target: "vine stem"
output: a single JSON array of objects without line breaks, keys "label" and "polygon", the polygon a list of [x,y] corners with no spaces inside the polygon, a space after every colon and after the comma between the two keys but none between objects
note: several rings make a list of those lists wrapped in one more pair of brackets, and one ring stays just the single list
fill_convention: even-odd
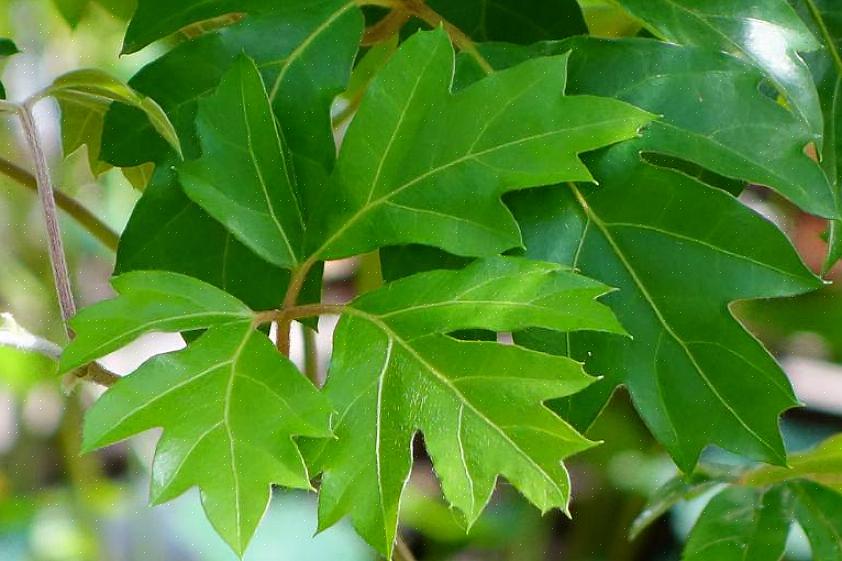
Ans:
[{"label": "vine stem", "polygon": [[[55,191],[54,194],[57,206],[81,225],[107,248],[113,251],[117,250],[119,235],[75,199],[60,191]],[[36,193],[38,189],[35,177],[26,170],[7,160],[0,158],[0,173],[8,177],[18,184]]]},{"label": "vine stem", "polygon": [[51,265],[65,330],[68,336],[72,338],[72,332],[67,323],[76,313],[66,258],[64,250],[58,218],[57,207],[47,159],[40,141],[30,104],[18,105],[18,113],[20,117],[25,137],[33,158],[37,191],[45,221]]},{"label": "vine stem", "polygon": [[357,4],[361,6],[369,5],[387,8],[397,11],[407,13],[420,19],[432,27],[442,26],[448,34],[455,46],[472,57],[486,74],[491,74],[494,70],[488,61],[484,58],[468,35],[459,28],[448,21],[440,14],[430,7],[422,0],[357,0]]}]

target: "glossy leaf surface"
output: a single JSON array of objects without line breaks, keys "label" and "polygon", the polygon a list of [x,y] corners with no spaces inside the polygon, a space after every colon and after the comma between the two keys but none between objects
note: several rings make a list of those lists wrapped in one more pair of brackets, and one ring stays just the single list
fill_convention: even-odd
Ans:
[{"label": "glossy leaf surface", "polygon": [[819,49],[819,42],[786,0],[751,0],[736,2],[724,0],[618,0],[626,8],[657,36],[674,43],[697,46],[738,55],[755,64],[766,73],[814,135],[814,140],[820,143],[823,124],[819,100],[809,69],[799,54]]},{"label": "glossy leaf surface", "polygon": [[[764,95],[759,87],[763,77],[752,68],[730,57],[699,48],[680,47],[650,40],[633,39],[618,41],[575,39],[568,44],[575,50],[570,63],[569,92],[614,96],[663,116],[645,131],[643,149],[689,161],[724,176],[770,187],[808,212],[827,217],[837,216],[836,198],[832,187],[818,165],[805,154],[805,148],[812,140],[811,133],[797,117]],[[595,66],[605,70],[602,78],[589,70]]]},{"label": "glossy leaf surface", "polygon": [[473,524],[488,500],[500,473],[541,509],[567,509],[570,482],[561,460],[592,445],[541,403],[576,391],[592,383],[579,364],[568,359],[492,342],[471,342],[454,340],[446,333],[478,327],[502,332],[534,325],[563,331],[573,329],[620,330],[609,311],[592,300],[607,290],[603,286],[548,264],[504,258],[479,261],[461,271],[436,271],[404,279],[357,299],[343,315],[335,333],[334,356],[324,391],[339,413],[333,427],[338,440],[312,452],[313,462],[323,473],[320,495],[320,527],[326,527],[348,513],[364,539],[388,556],[394,543],[400,497],[412,463],[412,435],[421,430],[447,499]]},{"label": "glossy leaf surface", "polygon": [[295,178],[277,127],[268,96],[257,67],[249,58],[241,57],[225,75],[214,94],[200,102],[196,125],[202,146],[202,157],[179,165],[179,177],[188,196],[224,225],[239,240],[269,262],[280,267],[291,268],[297,264],[304,235],[304,219],[296,193]]},{"label": "glossy leaf surface", "polygon": [[716,495],[705,508],[690,535],[682,557],[682,561],[779,561],[783,556],[790,523],[788,494],[780,489],[764,492],[748,488],[732,487]]},{"label": "glossy leaf surface", "polygon": [[590,180],[590,175],[578,157],[580,153],[635,136],[638,130],[652,118],[644,112],[611,100],[588,97],[563,97],[567,56],[539,58],[488,77],[452,96],[450,92],[454,61],[452,47],[443,30],[417,33],[401,47],[372,83],[346,136],[327,197],[336,202],[329,212],[319,215],[308,245],[319,258],[337,258],[364,252],[386,245],[421,242],[463,255],[489,255],[519,245],[517,226],[499,199],[504,192],[569,180]]},{"label": "glossy leaf surface", "polygon": [[[311,488],[307,468],[294,440],[293,436],[330,437],[330,411],[326,401],[286,358],[281,356],[265,336],[253,330],[248,320],[213,326],[185,350],[155,357],[111,388],[87,414],[83,447],[88,450],[107,445],[152,428],[163,427],[163,433],[157,447],[152,470],[151,501],[156,504],[176,498],[194,485],[200,488],[204,509],[217,531],[236,552],[241,555],[267,508],[272,484],[305,489]],[[173,297],[149,298],[152,305],[162,305]]]}]

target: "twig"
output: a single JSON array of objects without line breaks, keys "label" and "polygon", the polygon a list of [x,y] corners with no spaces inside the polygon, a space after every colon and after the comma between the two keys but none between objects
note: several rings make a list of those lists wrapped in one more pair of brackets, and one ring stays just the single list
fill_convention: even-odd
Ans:
[{"label": "twig", "polygon": [[[75,199],[60,191],[55,191],[54,195],[58,207],[79,223],[92,235],[110,250],[116,251],[119,243],[119,235]],[[0,158],[0,173],[12,179],[18,184],[37,193],[37,185],[36,178],[26,170],[7,160]]]},{"label": "twig", "polygon": [[30,105],[21,105],[18,110],[25,136],[33,157],[37,190],[46,224],[51,265],[66,333],[71,338],[72,334],[67,323],[77,312],[73,298],[68,269],[58,220],[56,203],[47,160],[40,142]]},{"label": "twig", "polygon": [[57,361],[62,351],[60,346],[46,339],[34,335],[27,332],[17,332],[0,330],[0,346],[11,347],[23,351],[41,354]]}]

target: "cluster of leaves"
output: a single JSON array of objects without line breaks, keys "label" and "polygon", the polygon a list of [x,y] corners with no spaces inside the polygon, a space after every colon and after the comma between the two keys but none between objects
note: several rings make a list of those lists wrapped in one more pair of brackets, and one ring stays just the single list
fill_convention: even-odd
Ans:
[{"label": "cluster of leaves", "polygon": [[[365,540],[390,557],[395,539],[401,493],[411,470],[413,435],[421,431],[447,500],[471,523],[479,516],[501,474],[540,509],[568,509],[570,482],[561,460],[592,445],[582,435],[621,384],[627,388],[643,420],[685,473],[693,473],[703,448],[713,445],[771,464],[787,464],[777,417],[798,403],[781,368],[728,311],[735,300],[792,296],[822,286],[778,229],[736,198],[747,184],[763,185],[830,224],[828,267],[842,254],[838,197],[838,97],[842,80],[842,15],[832,0],[715,0],[617,0],[649,33],[613,40],[591,37],[577,2],[382,0],[386,15],[352,0],[184,0],[176,11],[160,0],[141,0],[126,33],[123,52],[133,52],[188,27],[190,36],[139,71],[127,86],[87,70],[64,77],[45,92],[61,102],[67,152],[87,143],[92,168],[155,169],[119,243],[114,298],[82,311],[71,324],[76,336],[61,358],[63,372],[86,364],[151,331],[200,332],[184,350],[153,358],[108,391],[89,411],[85,429],[86,449],[101,447],[154,427],[164,427],[152,471],[152,500],[164,502],[197,485],[210,520],[234,550],[242,554],[265,509],[272,484],[308,489],[318,474],[320,526],[327,527],[348,514]],[[762,491],[736,483],[714,499],[691,537],[687,559],[724,559],[718,548],[751,549],[756,527],[775,533],[751,559],[779,558],[790,512],[796,512],[821,559],[841,559],[837,532],[821,530],[823,518],[839,516],[839,497],[820,483],[785,481]],[[340,313],[327,383],[314,388],[258,328],[274,320],[282,352],[291,322],[322,313]],[[321,264],[379,249],[388,284],[341,307],[319,304]],[[512,333],[515,345],[453,336],[466,330]],[[707,542],[722,524],[733,525],[737,538],[711,549]]]},{"label": "cluster of leaves", "polygon": [[831,560],[842,558],[842,494],[840,475],[842,471],[842,438],[837,435],[828,439],[809,452],[790,455],[788,467],[766,466],[748,470],[718,469],[702,471],[689,478],[684,477],[671,480],[657,491],[632,526],[630,534],[633,538],[676,503],[709,492],[714,493],[691,532],[682,558],[687,561],[780,560],[784,555],[791,524],[799,523],[811,543],[814,559]]}]

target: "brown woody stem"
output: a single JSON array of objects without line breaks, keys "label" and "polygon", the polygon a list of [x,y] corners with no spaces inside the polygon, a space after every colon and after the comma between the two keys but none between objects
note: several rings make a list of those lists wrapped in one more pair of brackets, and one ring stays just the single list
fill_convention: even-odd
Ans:
[{"label": "brown woody stem", "polygon": [[69,274],[62,240],[52,182],[49,171],[48,163],[40,141],[30,105],[21,105],[18,109],[25,137],[33,158],[37,191],[40,200],[47,231],[50,260],[61,312],[67,334],[73,336],[66,322],[76,314],[76,306],[73,298]]}]

